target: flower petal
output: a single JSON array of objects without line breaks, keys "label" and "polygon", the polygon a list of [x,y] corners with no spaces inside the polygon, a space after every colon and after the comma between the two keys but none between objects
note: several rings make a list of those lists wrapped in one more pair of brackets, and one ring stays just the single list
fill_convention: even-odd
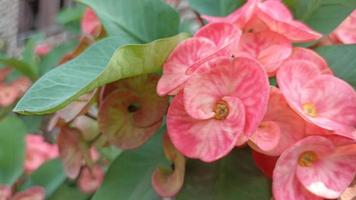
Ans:
[{"label": "flower petal", "polygon": [[294,60],[292,59],[309,61],[315,64],[319,69],[322,74],[333,74],[333,73],[330,68],[329,68],[327,63],[324,58],[323,58],[315,52],[313,50],[305,48],[299,47],[295,47],[293,50],[292,54],[289,58],[289,60]]},{"label": "flower petal", "polygon": [[215,44],[211,41],[205,38],[191,38],[184,41],[176,47],[169,57],[165,63],[163,67],[163,74],[158,83],[157,88],[157,92],[160,96],[169,95],[176,95],[182,87],[185,82],[189,79],[191,75],[186,75],[186,70],[195,63],[199,61],[199,60],[212,54],[215,49]]},{"label": "flower petal", "polygon": [[164,134],[163,139],[163,145],[165,154],[168,160],[172,161],[173,166],[172,169],[169,169],[162,167],[157,168],[153,173],[152,178],[152,184],[154,188],[159,195],[163,197],[172,197],[176,195],[179,191],[183,185],[185,172],[185,167],[186,161],[183,155],[178,152],[174,147],[167,134]]},{"label": "flower petal", "polygon": [[280,2],[276,1],[267,1],[263,3],[258,4],[259,12],[257,12],[258,16],[271,30],[281,34],[291,40],[295,42],[306,42],[319,39],[322,35],[314,31],[302,23],[294,20],[291,18],[290,13],[287,12],[288,9]]},{"label": "flower petal", "polygon": [[[356,93],[351,86],[342,80],[330,75],[321,75],[311,80],[304,86],[300,92],[300,99],[298,111],[304,116],[304,118],[321,127],[327,129],[336,131],[340,133],[345,133],[344,136],[352,137],[346,133],[355,129],[356,125]],[[305,114],[302,110],[301,105],[307,104],[305,103],[310,103],[314,105],[316,110],[316,115],[315,117]]]},{"label": "flower petal", "polygon": [[289,57],[292,51],[292,46],[290,41],[283,36],[277,33],[267,30],[266,31],[247,33],[243,34],[240,42],[238,51],[237,56],[245,56],[254,58],[260,61],[269,75],[274,75],[277,69],[283,61]]},{"label": "flower petal", "polygon": [[324,155],[331,152],[334,146],[332,142],[325,138],[320,136],[310,136],[298,142],[293,146],[281,154],[276,164],[273,174],[273,183],[272,187],[275,200],[322,200],[323,198],[315,196],[304,188],[296,176],[296,171],[297,169],[299,156],[306,151],[313,151],[317,153]]},{"label": "flower petal", "polygon": [[192,158],[198,158],[206,162],[212,162],[226,155],[235,145],[241,134],[242,134],[245,121],[245,116],[244,107],[242,103],[238,98],[230,97],[224,99],[229,104],[231,112],[225,120],[208,119],[206,120],[199,120],[191,118],[185,111],[183,99],[183,92],[180,92],[173,100],[167,114],[167,121],[168,133],[175,147],[186,156]]},{"label": "flower petal", "polygon": [[269,93],[269,89],[267,77],[264,71],[258,63],[253,60],[246,58],[233,59],[225,57],[220,57],[210,62],[211,70],[205,73],[197,74],[187,83],[184,89],[184,99],[186,112],[192,117],[198,119],[206,119],[213,116],[213,106],[224,97],[235,97],[239,98],[244,106],[246,114],[246,122],[244,132],[249,135],[253,133],[262,119],[267,109],[267,102]]},{"label": "flower petal", "polygon": [[[130,90],[122,91],[119,90],[112,93],[107,97],[101,106],[99,110],[98,117],[99,128],[108,138],[111,143],[117,146],[122,149],[128,149],[135,148],[141,145],[149,139],[161,125],[162,115],[161,118],[157,118],[157,116],[153,116],[150,120],[154,119],[150,125],[151,126],[144,127],[138,126],[136,119],[141,117],[135,116],[138,115],[146,116],[148,115],[137,112],[142,109],[143,111],[146,110],[141,103],[142,99],[133,91]],[[135,105],[138,104],[138,107]]]},{"label": "flower petal", "polygon": [[[332,199],[338,198],[341,194],[351,183],[356,173],[356,151],[353,151],[353,154],[345,155],[336,155],[333,153],[319,156],[319,160],[310,167],[297,166],[297,175],[298,179],[303,185],[307,189],[311,192],[317,195],[325,198]],[[335,151],[335,148],[332,149]]]},{"label": "flower petal", "polygon": [[280,89],[287,101],[290,106],[294,109],[299,106],[299,100],[300,92],[306,83],[321,74],[321,73],[317,66],[310,61],[298,60],[289,60],[284,62],[280,68],[277,73],[277,79],[278,85]]}]

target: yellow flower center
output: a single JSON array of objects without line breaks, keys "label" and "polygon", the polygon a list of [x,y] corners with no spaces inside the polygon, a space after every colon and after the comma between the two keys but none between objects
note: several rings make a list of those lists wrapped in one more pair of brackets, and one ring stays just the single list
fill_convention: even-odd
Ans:
[{"label": "yellow flower center", "polygon": [[317,162],[318,157],[316,153],[312,151],[305,151],[307,152],[303,152],[299,157],[298,162],[299,165],[304,167],[308,167],[312,166],[312,165],[316,160]]},{"label": "yellow flower center", "polygon": [[227,102],[226,102],[222,100],[220,101],[218,101],[215,105],[214,109],[213,110],[215,114],[214,118],[218,120],[222,120],[226,118],[228,116],[229,112],[229,110]]},{"label": "yellow flower center", "polygon": [[304,113],[305,113],[309,116],[312,117],[316,117],[317,115],[317,113],[315,105],[311,103],[306,103],[302,106]]}]

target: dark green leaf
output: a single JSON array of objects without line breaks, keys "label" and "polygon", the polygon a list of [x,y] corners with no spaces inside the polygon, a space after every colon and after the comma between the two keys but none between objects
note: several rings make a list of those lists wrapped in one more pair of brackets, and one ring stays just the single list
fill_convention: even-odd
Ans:
[{"label": "dark green leaf", "polygon": [[33,133],[40,132],[41,126],[42,126],[43,116],[26,116],[22,115],[18,117],[22,120],[25,125],[27,129],[27,133]]},{"label": "dark green leaf", "polygon": [[322,32],[320,33],[328,34],[334,30],[356,7],[356,0],[285,0],[286,4],[292,9],[294,16],[298,19],[303,21],[317,31]]},{"label": "dark green leaf", "polygon": [[134,43],[131,38],[115,37],[109,38],[102,40],[89,48],[83,53],[75,59],[62,65],[57,67],[43,76],[28,91],[15,107],[14,111],[24,114],[44,114],[54,112],[62,108],[78,97],[102,85],[121,79],[160,71],[163,63],[170,53],[179,42],[187,38],[187,34],[183,33],[173,37],[157,40],[148,44],[136,45],[125,45],[129,43]]},{"label": "dark green leaf", "polygon": [[53,192],[54,192],[65,182],[66,178],[66,176],[64,172],[61,160],[57,159],[54,159],[44,164],[34,172],[32,173],[27,182],[23,185],[21,189],[24,190],[33,186],[41,186],[45,189],[46,193],[46,197],[47,197],[51,196]]},{"label": "dark green leaf", "polygon": [[0,120],[0,183],[3,184],[11,185],[21,176],[23,169],[23,164],[25,157],[25,142],[24,137],[26,133],[26,128],[20,119],[19,119],[14,116],[9,116]]},{"label": "dark green leaf", "polygon": [[140,43],[146,43],[160,38],[172,36],[178,33],[179,27],[179,15],[175,10],[160,0],[84,0],[79,0],[82,2],[93,8],[101,20],[108,34],[112,36],[119,35],[125,35],[133,38]]},{"label": "dark green leaf", "polygon": [[138,149],[124,152],[112,163],[105,177],[105,179],[101,187],[94,196],[92,200],[110,200],[114,199],[135,200],[155,200],[159,199],[156,194],[151,185],[151,178],[153,170],[158,166],[165,165],[167,166],[168,162],[166,159],[162,149],[162,143],[161,138],[162,134],[157,134],[152,138],[148,142]]},{"label": "dark green leaf", "polygon": [[67,182],[63,184],[47,199],[50,200],[88,200],[90,195],[82,193],[76,186],[75,183],[71,183]]},{"label": "dark green leaf", "polygon": [[255,200],[269,200],[271,197],[271,184],[255,166],[250,151],[247,149],[238,149],[240,150],[235,150],[223,159],[213,163],[205,163],[195,160],[189,160],[187,164],[185,182],[182,190],[178,195],[177,200],[194,200],[198,199],[211,200],[234,200],[238,199]]},{"label": "dark green leaf", "polygon": [[356,89],[356,45],[340,45],[338,46],[327,46],[321,47],[316,49],[317,52],[326,59],[330,67],[333,71],[335,75],[346,81],[350,84]]},{"label": "dark green leaf", "polygon": [[238,8],[243,4],[245,3],[245,0],[189,0],[189,2],[192,8],[201,13],[206,15],[217,16],[225,16],[229,14]]}]

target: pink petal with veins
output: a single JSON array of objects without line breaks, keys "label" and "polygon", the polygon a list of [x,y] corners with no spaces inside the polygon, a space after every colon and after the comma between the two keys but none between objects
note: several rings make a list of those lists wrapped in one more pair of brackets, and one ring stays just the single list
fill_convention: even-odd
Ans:
[{"label": "pink petal with veins", "polygon": [[298,21],[292,19],[292,17],[290,13],[283,3],[278,1],[266,1],[266,2],[258,4],[258,10],[257,14],[260,19],[272,30],[283,35],[289,39],[296,42],[305,42],[320,39],[322,35],[314,31],[310,28],[304,24]]},{"label": "pink petal with veins", "polygon": [[315,194],[322,197],[330,199],[334,199],[339,197],[342,193],[351,183],[356,173],[356,144],[352,144],[354,145],[349,145],[350,149],[354,149],[348,154],[340,154],[336,153],[338,148],[342,148],[342,152],[345,152],[346,150],[344,146],[336,147],[327,147],[331,148],[332,152],[324,154],[318,154],[318,161],[316,162],[310,167],[297,166],[296,174],[299,180],[306,189]]},{"label": "pink petal with veins", "polygon": [[181,43],[171,54],[163,66],[163,74],[157,86],[157,92],[160,96],[167,95],[175,95],[181,90],[184,84],[190,77],[194,73],[199,73],[199,69],[201,65],[219,55],[233,56],[233,52],[232,51],[239,41],[241,35],[241,31],[230,24],[226,23],[213,23],[207,25],[197,32],[194,38],[191,38]]},{"label": "pink petal with veins", "polygon": [[186,112],[193,118],[200,119],[206,119],[210,118],[214,115],[213,108],[217,102],[225,97],[234,97],[240,99],[245,108],[246,116],[246,122],[244,130],[245,134],[250,135],[254,132],[266,112],[269,93],[269,88],[266,74],[259,64],[253,60],[246,58],[233,59],[226,57],[220,57],[210,62],[211,70],[205,73],[198,74],[189,81],[184,89],[184,100]]},{"label": "pink petal with veins", "polygon": [[168,133],[175,147],[184,155],[191,158],[198,158],[206,162],[212,162],[226,155],[232,150],[243,131],[245,120],[245,116],[244,107],[241,101],[235,97],[227,97],[223,99],[229,106],[229,114],[226,119],[222,120],[210,119],[200,120],[192,118],[185,111],[183,99],[183,92],[180,92],[173,100],[167,114],[167,123]]},{"label": "pink petal with veins", "polygon": [[322,74],[333,74],[333,73],[330,68],[329,68],[327,63],[324,58],[323,58],[315,52],[312,50],[305,48],[299,47],[295,47],[290,57],[289,56],[289,60],[302,60],[309,61],[313,63],[318,67]]},{"label": "pink petal with veins", "polygon": [[356,93],[351,86],[342,80],[330,75],[320,75],[307,83],[300,92],[300,99],[299,104],[303,105],[306,103],[312,103],[316,108],[316,114],[315,118],[304,113],[300,105],[298,110],[306,119],[319,126],[326,129],[338,131],[341,135],[348,136],[341,133],[350,132],[355,129],[356,125]]},{"label": "pink petal with veins", "polygon": [[251,57],[256,59],[261,62],[264,67],[266,71],[269,75],[274,75],[277,69],[283,61],[289,57],[292,52],[292,45],[290,41],[283,36],[277,33],[267,30],[266,31],[246,33],[242,36],[236,56],[242,56]]},{"label": "pink petal with veins", "polygon": [[323,198],[317,196],[306,190],[300,182],[296,174],[297,169],[300,155],[304,152],[311,151],[315,152],[318,155],[324,155],[331,152],[334,146],[332,142],[327,139],[320,136],[310,136],[298,142],[293,146],[281,154],[281,155],[276,164],[273,174],[273,183],[272,187],[275,200],[322,200]]}]

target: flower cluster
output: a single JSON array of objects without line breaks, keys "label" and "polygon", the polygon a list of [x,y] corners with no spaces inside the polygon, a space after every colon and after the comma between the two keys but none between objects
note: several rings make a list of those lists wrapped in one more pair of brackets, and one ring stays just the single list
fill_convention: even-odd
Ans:
[{"label": "flower cluster", "polygon": [[[209,23],[196,32],[194,36],[178,45],[166,61],[163,68],[163,74],[157,85],[157,93],[161,96],[170,95],[174,96],[168,110],[167,119],[168,134],[175,148],[186,157],[199,159],[206,162],[211,162],[226,156],[234,147],[247,144],[259,155],[257,163],[268,163],[273,179],[273,192],[275,200],[294,200],[337,198],[352,182],[356,173],[356,92],[349,84],[335,76],[325,60],[310,48],[293,47],[293,42],[307,42],[319,39],[323,36],[304,24],[294,19],[290,11],[280,0],[249,0],[245,5],[226,17],[217,17],[203,16]],[[342,24],[334,33],[340,38],[351,39],[353,32],[349,29],[352,18]],[[276,77],[277,86],[270,86],[268,77]]]}]

